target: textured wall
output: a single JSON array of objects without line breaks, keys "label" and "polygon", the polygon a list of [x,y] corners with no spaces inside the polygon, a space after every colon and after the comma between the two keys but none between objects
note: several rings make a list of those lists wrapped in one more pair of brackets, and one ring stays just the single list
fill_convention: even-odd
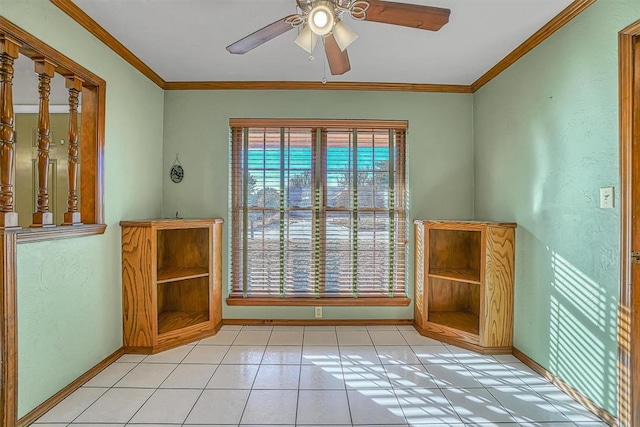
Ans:
[{"label": "textured wall", "polygon": [[619,186],[617,94],[617,33],[640,17],[640,3],[636,0],[601,0],[474,95],[476,218],[517,222],[516,288],[515,301],[515,346],[612,413],[616,414],[616,322],[619,275],[619,209],[599,209],[599,187]]},{"label": "textured wall", "polygon": [[[617,32],[640,16],[638,0],[602,0],[473,96],[466,95],[341,92],[215,91],[161,91],[45,0],[0,0],[1,14],[107,80],[106,191],[106,219],[109,226],[104,236],[22,245],[18,249],[20,404],[21,416],[121,346],[120,247],[118,220],[159,216],[170,216],[227,218],[228,194],[228,118],[238,117],[384,118],[409,120],[409,154],[410,218],[472,218],[475,200],[477,219],[518,221],[516,287],[516,346],[615,414],[615,338],[618,273],[618,210],[598,210],[598,187],[618,185],[617,148]],[[274,308],[224,307],[225,318],[313,318],[312,308],[278,307]],[[327,308],[324,313],[326,318],[411,318],[413,307],[403,308]],[[177,152],[187,173],[181,185],[170,182],[167,175]],[[412,297],[412,244],[410,244],[409,289]]]},{"label": "textured wall", "polygon": [[[169,91],[165,92],[164,198],[163,213],[173,217],[178,210],[183,217],[222,217],[227,221],[228,196],[229,118],[274,118],[283,117],[391,119],[409,120],[408,140],[408,160],[410,199],[409,218],[430,218],[469,219],[473,216],[472,100],[472,95],[345,92],[267,91]],[[313,307],[230,307],[224,306],[224,318],[313,318]],[[412,318],[412,306],[388,308],[326,308],[323,314],[325,318]],[[174,161],[177,152],[186,171],[183,183],[175,184],[169,180],[168,172]],[[411,298],[413,286],[412,237],[409,241],[408,287]],[[223,275],[225,289],[227,284],[226,262]],[[227,243],[222,258],[227,259]]]},{"label": "textured wall", "polygon": [[120,243],[119,219],[152,217],[160,215],[162,192],[162,152],[163,92],[46,0],[0,0],[0,14],[95,73],[107,81],[105,160],[105,198],[107,230],[105,235],[32,244],[20,244],[18,250],[19,414],[22,416],[122,346]]}]

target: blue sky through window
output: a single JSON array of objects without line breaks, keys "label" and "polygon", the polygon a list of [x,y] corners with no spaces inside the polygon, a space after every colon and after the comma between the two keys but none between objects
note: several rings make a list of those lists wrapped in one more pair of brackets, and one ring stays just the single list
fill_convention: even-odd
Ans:
[{"label": "blue sky through window", "polygon": [[[260,171],[260,177],[264,176],[265,181],[274,185],[279,182],[281,154],[278,146],[277,148],[255,149],[250,149],[248,153],[248,163],[250,171]],[[358,171],[373,171],[380,162],[389,162],[389,148],[358,147]],[[351,149],[347,147],[328,147],[327,152],[327,170],[331,172],[344,172],[353,170],[353,161]],[[285,154],[285,167],[290,170],[297,171],[310,170],[312,163],[312,149],[308,148],[289,148]]]}]

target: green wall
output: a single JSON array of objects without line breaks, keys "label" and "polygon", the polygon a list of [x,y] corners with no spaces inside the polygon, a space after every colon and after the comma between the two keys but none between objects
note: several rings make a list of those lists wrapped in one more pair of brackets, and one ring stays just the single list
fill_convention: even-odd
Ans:
[{"label": "green wall", "polygon": [[105,214],[107,226],[106,235],[19,245],[18,260],[19,416],[22,416],[122,346],[120,240],[119,220],[127,218],[154,217],[160,215],[162,194],[163,91],[47,1],[43,0],[0,0],[0,12],[3,16],[95,73],[107,81],[105,156]]},{"label": "green wall", "polygon": [[[410,202],[409,218],[467,219],[472,217],[517,222],[515,346],[611,412],[616,414],[616,309],[618,288],[619,230],[618,210],[598,209],[598,188],[618,185],[617,74],[617,32],[640,17],[638,0],[601,0],[474,95],[324,91],[162,91],[45,0],[0,0],[0,14],[107,80],[106,175],[105,195],[107,232],[102,236],[20,245],[18,251],[19,411],[22,416],[122,345],[119,220],[160,216],[221,217],[228,221],[228,118],[348,118],[409,120],[408,147]],[[313,318],[313,307],[224,307],[224,318]],[[324,318],[364,319],[412,318],[412,306],[391,308],[324,308]],[[177,153],[186,172],[184,182],[174,185],[167,176]],[[411,227],[408,276],[409,296],[413,294],[413,235]],[[228,258],[226,226],[223,259]]]},{"label": "green wall", "polygon": [[550,371],[611,412],[616,415],[616,339],[619,274],[619,209],[599,209],[599,188],[609,186],[619,189],[618,146],[618,77],[617,33],[640,17],[640,3],[636,0],[600,0],[546,41],[474,95],[475,173],[475,211],[478,219],[517,221],[515,317],[514,345]]},{"label": "green wall", "polygon": [[[409,219],[422,218],[470,219],[473,214],[472,96],[463,94],[439,94],[325,91],[166,91],[165,96],[164,148],[164,195],[163,214],[168,217],[174,216],[177,210],[182,217],[222,217],[228,224],[229,118],[325,118],[400,119],[409,121],[408,140],[408,162],[410,197]],[[313,307],[231,307],[224,305],[223,312],[224,318],[313,319]],[[323,313],[324,318],[360,319],[413,318],[413,306],[407,307],[346,308],[326,307]],[[177,153],[185,171],[185,179],[177,185],[169,180],[169,172]],[[413,295],[413,263],[409,262],[408,280],[409,296]],[[223,260],[228,258],[228,238],[225,227]],[[411,228],[409,260],[413,257],[413,228]],[[227,287],[227,265],[225,261],[223,275]]]}]

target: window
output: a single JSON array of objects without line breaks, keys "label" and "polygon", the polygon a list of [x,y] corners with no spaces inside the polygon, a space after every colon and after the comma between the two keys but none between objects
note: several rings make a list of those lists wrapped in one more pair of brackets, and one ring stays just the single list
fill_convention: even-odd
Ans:
[{"label": "window", "polygon": [[372,303],[374,297],[408,304],[405,288],[406,242],[405,152],[406,122],[340,121],[254,121],[232,120],[231,228],[232,240],[231,293],[228,303],[264,298],[302,303],[320,298],[340,298]]}]

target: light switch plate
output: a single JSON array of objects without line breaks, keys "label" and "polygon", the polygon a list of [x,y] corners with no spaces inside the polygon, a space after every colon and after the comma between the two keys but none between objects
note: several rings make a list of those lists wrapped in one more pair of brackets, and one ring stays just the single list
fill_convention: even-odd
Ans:
[{"label": "light switch plate", "polygon": [[604,187],[600,189],[600,208],[605,209],[609,209],[614,208],[614,187]]}]

